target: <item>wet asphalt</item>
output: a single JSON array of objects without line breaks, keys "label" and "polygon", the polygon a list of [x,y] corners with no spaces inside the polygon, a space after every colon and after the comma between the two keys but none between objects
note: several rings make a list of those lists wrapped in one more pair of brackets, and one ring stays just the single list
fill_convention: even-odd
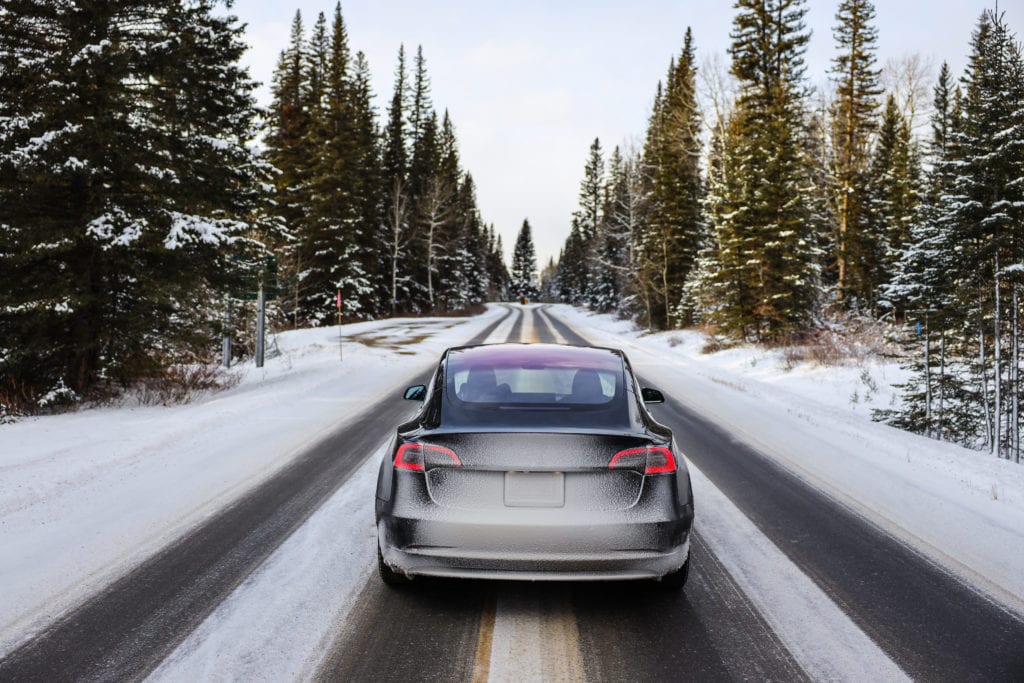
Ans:
[{"label": "wet asphalt", "polygon": [[[317,677],[322,680],[366,681],[483,680],[495,614],[511,604],[554,604],[574,623],[583,675],[589,680],[800,680],[807,677],[698,533],[694,536],[692,569],[686,589],[678,593],[636,583],[554,584],[431,580],[398,591],[384,586],[373,575],[362,589],[350,617],[331,645]],[[682,451],[735,503],[768,538],[832,598],[910,677],[924,681],[1024,680],[1024,623],[935,565],[673,399],[671,387],[660,386],[669,400],[651,412],[674,431]],[[51,628],[0,660],[0,681],[136,680],[144,677],[339,487],[410,412],[410,404],[400,401],[373,407],[321,441],[278,474],[58,620]],[[517,340],[528,315],[537,341],[587,343],[578,333],[543,308],[514,309],[510,340]],[[506,315],[467,343],[480,343],[505,321]],[[430,373],[426,370],[406,383],[423,382]]]}]

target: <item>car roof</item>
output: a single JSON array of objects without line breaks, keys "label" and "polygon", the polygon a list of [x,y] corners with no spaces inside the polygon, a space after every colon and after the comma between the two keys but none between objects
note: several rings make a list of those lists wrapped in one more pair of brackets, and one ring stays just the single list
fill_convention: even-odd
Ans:
[{"label": "car roof", "polygon": [[611,348],[549,344],[502,343],[496,344],[456,347],[449,349],[447,353],[449,360],[454,355],[458,356],[459,365],[463,367],[508,367],[526,364],[536,364],[548,367],[584,367],[614,369],[621,369],[625,355],[620,350]]}]

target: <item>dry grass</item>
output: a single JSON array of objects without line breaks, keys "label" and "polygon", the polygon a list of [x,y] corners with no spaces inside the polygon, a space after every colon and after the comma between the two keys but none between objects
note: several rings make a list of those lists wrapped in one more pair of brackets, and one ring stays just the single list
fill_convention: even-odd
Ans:
[{"label": "dry grass", "polygon": [[789,343],[781,346],[786,369],[791,369],[802,363],[810,363],[826,367],[860,364],[869,359],[895,355],[899,351],[890,339],[889,329],[886,324],[871,320],[849,316],[831,322],[823,328],[792,338]]},{"label": "dry grass", "polygon": [[719,334],[719,330],[715,327],[706,325],[696,329],[704,335],[705,342],[700,351],[703,354],[707,355],[719,352],[729,348],[729,345],[724,337]]},{"label": "dry grass", "polygon": [[163,373],[139,380],[129,391],[142,405],[171,405],[187,403],[207,392],[226,390],[238,385],[241,378],[239,374],[231,372],[217,365],[205,364],[179,364],[168,367]]}]

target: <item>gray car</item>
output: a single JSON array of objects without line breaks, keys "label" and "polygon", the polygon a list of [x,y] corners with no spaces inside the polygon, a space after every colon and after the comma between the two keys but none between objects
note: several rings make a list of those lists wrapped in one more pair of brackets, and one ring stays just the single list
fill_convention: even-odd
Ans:
[{"label": "gray car", "polygon": [[687,578],[694,507],[688,471],[668,429],[654,421],[644,404],[664,401],[659,391],[640,387],[625,356],[620,350],[543,344],[502,344],[448,349],[429,384],[408,388],[405,398],[424,402],[416,418],[400,427],[381,465],[375,496],[380,576],[388,584],[404,583],[417,576],[542,580],[658,579],[666,586],[681,587]]}]

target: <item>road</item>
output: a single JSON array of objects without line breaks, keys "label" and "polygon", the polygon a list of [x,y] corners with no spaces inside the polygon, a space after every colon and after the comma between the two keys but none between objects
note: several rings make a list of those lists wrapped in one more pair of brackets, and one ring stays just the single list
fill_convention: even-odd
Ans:
[{"label": "road", "polygon": [[[742,588],[715,543],[700,532],[702,501],[698,496],[692,570],[684,593],[635,584],[526,584],[510,582],[422,581],[410,590],[388,589],[373,576],[362,588],[349,618],[330,643],[317,677],[327,680],[802,680],[823,676],[801,666],[808,657],[778,633],[779,616],[764,611]],[[898,673],[920,680],[1024,680],[1024,623],[857,515],[672,398],[672,390],[641,374],[641,382],[662,388],[669,400],[653,409],[656,418],[672,428],[687,459],[832,603]],[[401,400],[367,410],[309,450],[288,467],[54,623],[50,628],[0,661],[0,680],[128,680],[144,678],[334,493],[339,490],[411,408]],[[468,342],[511,341],[585,344],[589,341],[543,307],[517,307]],[[853,673],[838,667],[835,677],[848,678]],[[428,369],[408,383],[425,380]]]}]

